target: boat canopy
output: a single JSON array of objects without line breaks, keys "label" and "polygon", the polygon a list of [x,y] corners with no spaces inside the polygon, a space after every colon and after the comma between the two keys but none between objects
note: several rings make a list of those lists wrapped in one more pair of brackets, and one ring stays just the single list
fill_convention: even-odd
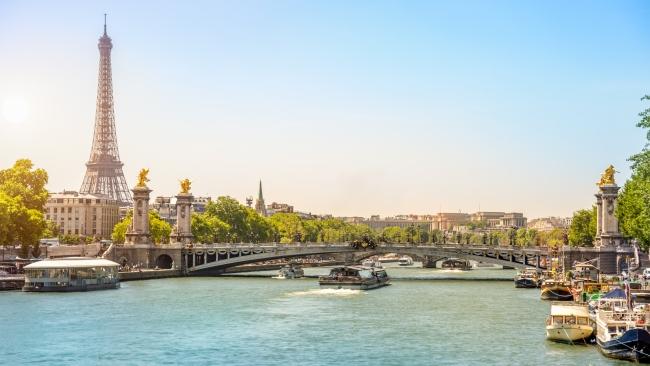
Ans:
[{"label": "boat canopy", "polygon": [[624,299],[626,298],[626,294],[625,291],[619,288],[617,288],[613,290],[602,296],[600,297],[603,298],[612,299],[616,298],[620,298]]},{"label": "boat canopy", "polygon": [[118,263],[106,259],[96,258],[70,257],[72,258],[48,259],[30,264],[24,267],[26,269],[56,269],[79,268],[106,267],[119,267]]},{"label": "boat canopy", "polygon": [[557,305],[553,304],[551,308],[551,316],[579,316],[588,317],[589,315],[588,306],[578,305]]}]

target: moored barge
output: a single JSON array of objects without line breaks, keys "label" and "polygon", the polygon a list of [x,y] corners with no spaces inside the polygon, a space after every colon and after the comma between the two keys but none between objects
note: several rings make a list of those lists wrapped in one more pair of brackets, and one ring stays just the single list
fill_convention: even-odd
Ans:
[{"label": "moored barge", "polygon": [[25,282],[23,287],[23,291],[30,292],[61,292],[86,291],[108,289],[116,289],[120,287],[118,272],[119,264],[106,259],[75,257],[70,258],[54,259],[48,259],[25,266]]}]

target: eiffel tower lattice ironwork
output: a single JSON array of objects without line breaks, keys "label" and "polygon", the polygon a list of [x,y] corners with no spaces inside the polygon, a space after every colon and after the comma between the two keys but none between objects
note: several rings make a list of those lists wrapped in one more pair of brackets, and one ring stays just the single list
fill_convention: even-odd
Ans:
[{"label": "eiffel tower lattice ironwork", "polygon": [[121,207],[130,205],[133,201],[122,170],[123,164],[120,160],[116,135],[113,101],[113,94],[111,64],[111,58],[112,40],[107,34],[105,17],[103,36],[99,40],[98,46],[100,55],[96,111],[93,142],[89,160],[86,164],[87,170],[79,192],[86,194],[102,194],[118,201]]}]

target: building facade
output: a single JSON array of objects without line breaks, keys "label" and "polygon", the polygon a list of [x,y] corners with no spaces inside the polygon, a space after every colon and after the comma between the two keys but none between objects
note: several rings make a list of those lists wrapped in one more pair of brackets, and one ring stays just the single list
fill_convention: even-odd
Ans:
[{"label": "building facade", "polygon": [[119,202],[116,200],[104,195],[94,194],[82,194],[72,191],[65,191],[62,193],[51,193],[44,208],[46,219],[55,223],[59,228],[61,234],[79,235],[95,237],[103,239],[110,239],[113,229],[119,218]]},{"label": "building facade", "polygon": [[[173,226],[176,225],[177,218],[176,197],[162,196],[157,196],[149,207],[158,213],[161,218]],[[208,203],[212,202],[212,197],[194,197],[190,210],[193,213],[204,213]]]},{"label": "building facade", "polygon": [[571,222],[571,218],[549,217],[534,219],[527,223],[527,228],[532,229],[543,232],[547,231],[551,231],[555,229],[565,229],[569,227]]}]

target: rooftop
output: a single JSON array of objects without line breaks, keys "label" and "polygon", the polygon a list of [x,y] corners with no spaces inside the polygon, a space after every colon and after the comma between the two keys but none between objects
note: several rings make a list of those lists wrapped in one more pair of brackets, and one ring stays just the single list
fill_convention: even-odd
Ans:
[{"label": "rooftop", "polygon": [[50,269],[55,268],[59,269],[64,268],[80,268],[103,267],[119,267],[118,263],[106,259],[82,257],[67,257],[69,258],[49,259],[30,264],[24,267],[26,269]]}]

